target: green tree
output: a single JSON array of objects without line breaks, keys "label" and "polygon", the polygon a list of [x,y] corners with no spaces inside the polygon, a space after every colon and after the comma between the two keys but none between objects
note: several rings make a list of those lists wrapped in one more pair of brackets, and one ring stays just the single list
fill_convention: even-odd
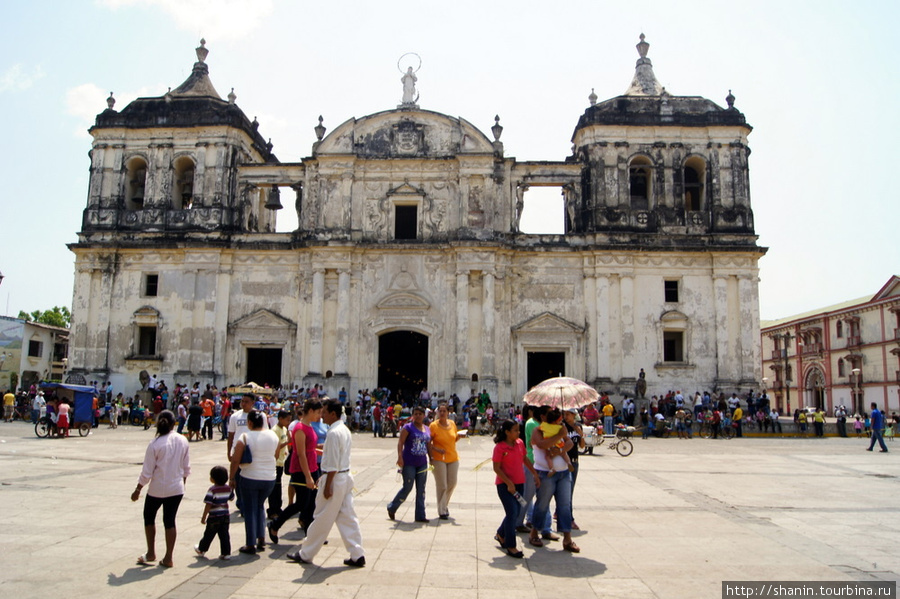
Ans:
[{"label": "green tree", "polygon": [[23,311],[19,311],[18,318],[30,322],[35,322],[63,328],[68,328],[71,320],[71,314],[68,308],[64,306],[56,306],[51,309],[45,311],[35,310],[30,313]]}]

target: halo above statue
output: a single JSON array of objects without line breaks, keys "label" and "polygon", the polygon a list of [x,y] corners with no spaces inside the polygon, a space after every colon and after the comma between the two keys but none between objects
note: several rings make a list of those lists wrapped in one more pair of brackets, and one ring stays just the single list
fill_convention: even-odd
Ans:
[{"label": "halo above statue", "polygon": [[[422,62],[421,57],[417,54],[413,52],[407,52],[398,59],[397,67],[400,72],[404,74],[408,71],[405,69],[411,67],[414,63],[416,66],[412,69],[415,74],[421,68]],[[415,60],[406,62],[403,60],[409,57],[415,57]]]}]

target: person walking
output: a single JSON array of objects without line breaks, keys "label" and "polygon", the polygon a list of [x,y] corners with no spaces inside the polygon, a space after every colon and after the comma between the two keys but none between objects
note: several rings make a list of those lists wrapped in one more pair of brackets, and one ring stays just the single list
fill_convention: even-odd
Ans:
[{"label": "person walking", "polygon": [[876,403],[872,401],[870,418],[871,422],[871,441],[867,451],[872,451],[877,440],[880,446],[880,451],[884,453],[889,452],[883,439],[883,435],[885,423],[884,415],[877,407]]},{"label": "person walking", "polygon": [[265,417],[263,413],[253,410],[247,416],[247,432],[242,434],[235,443],[231,464],[229,486],[235,488],[237,472],[240,467],[240,476],[238,480],[245,526],[246,542],[238,551],[245,554],[254,554],[265,549],[265,516],[264,505],[275,484],[276,468],[276,453],[279,443],[277,435],[270,430],[264,428]]},{"label": "person walking", "polygon": [[294,490],[294,500],[268,527],[269,538],[274,543],[278,544],[278,531],[283,524],[299,514],[303,529],[306,533],[314,518],[318,480],[320,475],[316,459],[318,439],[316,433],[312,427],[312,423],[321,419],[323,408],[319,399],[309,399],[304,406],[303,415],[292,431],[294,450],[291,455],[291,473],[290,484]]},{"label": "person walking", "polygon": [[445,520],[449,518],[449,502],[457,483],[459,460],[456,444],[460,437],[455,422],[449,419],[449,406],[445,403],[440,403],[437,409],[438,418],[429,425],[432,441],[431,462],[434,468],[433,476],[435,481],[439,518]]},{"label": "person walking", "polygon": [[396,463],[402,474],[403,485],[401,489],[387,507],[388,516],[390,520],[395,520],[396,511],[406,499],[414,484],[416,488],[415,503],[415,522],[428,523],[425,513],[425,491],[427,478],[428,458],[431,448],[431,438],[430,429],[424,425],[425,412],[421,406],[415,406],[412,412],[412,421],[406,424],[401,430],[397,445],[398,458]]},{"label": "person walking", "polygon": [[345,565],[353,567],[365,567],[365,552],[362,546],[362,537],[358,519],[354,508],[352,492],[354,482],[350,472],[350,458],[352,442],[351,433],[341,419],[341,405],[338,401],[329,399],[323,404],[322,421],[330,427],[324,444],[321,467],[325,480],[322,490],[317,496],[314,518],[300,550],[287,555],[288,558],[302,564],[310,564],[326,541],[333,526],[337,525],[341,538],[351,557],[343,561]]},{"label": "person walking", "polygon": [[191,472],[188,441],[181,435],[171,434],[175,426],[175,416],[171,411],[165,410],[157,417],[156,436],[146,449],[142,470],[136,487],[131,496],[131,500],[135,502],[139,499],[142,487],[148,486],[143,511],[144,527],[147,546],[147,551],[136,560],[139,565],[149,565],[156,561],[155,542],[156,529],[155,521],[158,510],[162,508],[165,533],[166,552],[159,565],[165,567],[173,567],[173,552],[177,535],[175,520],[179,505],[184,495],[185,483]]},{"label": "person walking", "polygon": [[[549,513],[550,500],[555,499],[557,514],[557,530],[563,534],[563,549],[576,554],[581,550],[573,541],[571,535],[572,510],[571,503],[571,475],[562,457],[558,455],[551,458],[547,450],[562,439],[565,443],[564,451],[568,451],[572,444],[563,427],[557,435],[545,438],[539,429],[533,431],[530,441],[534,449],[533,454],[535,459],[534,468],[538,472],[539,480],[533,515],[534,524],[530,532],[529,543],[537,548],[543,546],[543,540],[555,540],[559,538],[548,532],[541,534],[538,529],[538,523],[546,521]],[[556,421],[559,417],[559,411],[552,410],[546,414],[546,421]]]},{"label": "person walking", "polygon": [[492,456],[493,468],[496,475],[495,480],[498,495],[505,512],[505,516],[494,537],[510,557],[522,558],[524,553],[516,548],[516,524],[520,510],[524,509],[522,495],[526,478],[525,468],[528,469],[536,485],[538,484],[538,475],[531,463],[527,458],[525,445],[519,434],[519,424],[513,420],[505,420],[500,426],[494,440],[495,444]]}]

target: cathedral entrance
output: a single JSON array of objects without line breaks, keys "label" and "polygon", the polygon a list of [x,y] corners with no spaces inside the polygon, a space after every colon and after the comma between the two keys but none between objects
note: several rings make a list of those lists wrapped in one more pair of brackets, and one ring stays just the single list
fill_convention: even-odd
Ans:
[{"label": "cathedral entrance", "polygon": [[417,397],[422,388],[428,388],[428,336],[411,331],[395,331],[379,335],[378,372],[377,385],[391,390],[394,397]]},{"label": "cathedral entrance", "polygon": [[260,385],[268,385],[273,388],[281,385],[282,353],[282,348],[255,348],[251,347],[247,349],[247,366],[245,382],[254,382]]},{"label": "cathedral entrance", "polygon": [[549,378],[560,376],[565,376],[565,352],[527,352],[527,389]]}]

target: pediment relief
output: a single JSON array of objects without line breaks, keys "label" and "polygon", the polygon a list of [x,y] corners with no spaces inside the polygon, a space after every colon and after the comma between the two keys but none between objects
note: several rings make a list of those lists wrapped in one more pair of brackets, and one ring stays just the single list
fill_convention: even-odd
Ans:
[{"label": "pediment relief", "polygon": [[675,310],[671,310],[663,313],[660,319],[661,322],[666,323],[686,323],[688,320],[687,316],[680,312]]},{"label": "pediment relief", "polygon": [[297,326],[294,322],[275,313],[266,309],[259,309],[234,321],[228,325],[228,329],[288,329],[295,331]]},{"label": "pediment relief", "polygon": [[388,191],[386,195],[389,197],[394,196],[419,196],[423,197],[426,195],[424,189],[416,187],[410,184],[408,180],[401,185]]},{"label": "pediment relief", "polygon": [[431,308],[430,303],[420,296],[405,292],[391,294],[380,301],[376,305],[377,308],[383,310],[427,310]]},{"label": "pediment relief", "polygon": [[557,316],[549,312],[545,312],[513,327],[513,331],[519,333],[528,332],[555,333],[583,333],[585,329],[575,324]]},{"label": "pediment relief", "polygon": [[353,153],[361,157],[448,157],[463,153],[493,153],[492,143],[481,131],[465,120],[430,111],[404,108],[377,113],[358,119],[350,119],[337,127],[320,142],[315,151],[316,155]]}]

